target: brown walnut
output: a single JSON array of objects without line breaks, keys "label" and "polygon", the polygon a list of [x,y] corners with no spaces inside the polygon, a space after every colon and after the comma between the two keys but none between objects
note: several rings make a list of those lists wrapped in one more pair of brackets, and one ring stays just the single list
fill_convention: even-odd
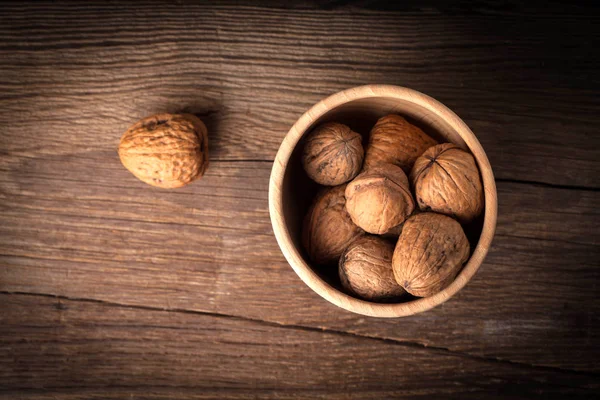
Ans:
[{"label": "brown walnut", "polygon": [[413,212],[414,202],[409,187],[408,179],[402,169],[392,164],[383,164],[368,168],[348,184],[345,192],[346,198],[346,208],[354,223],[366,231],[373,234],[383,234],[392,228],[400,224]]},{"label": "brown walnut", "polygon": [[318,264],[327,264],[336,263],[348,244],[363,234],[362,230],[353,223],[345,208],[345,200],[344,193],[346,185],[323,189],[316,197],[304,220],[303,229],[303,244],[312,261]]},{"label": "brown walnut", "polygon": [[118,151],[122,164],[134,175],[142,181],[151,185],[163,188],[175,188],[183,186],[202,176],[208,165],[208,140],[206,127],[200,119],[190,114],[164,114],[155,115],[142,119],[127,130],[121,138]]},{"label": "brown walnut", "polygon": [[414,215],[406,221],[394,251],[392,265],[396,281],[408,292],[416,296],[425,297],[430,296],[442,290],[452,282],[469,257],[470,251],[470,245],[460,224],[455,220],[445,215],[428,212]]},{"label": "brown walnut", "polygon": [[351,243],[342,255],[339,261],[339,274],[342,285],[347,291],[367,300],[374,301],[382,301],[400,296],[406,292],[395,280],[392,268],[392,257],[395,246],[381,238],[369,235],[360,238]]},{"label": "brown walnut", "polygon": [[353,131],[346,125],[331,122],[319,126],[308,135],[304,148],[302,160],[304,168],[309,177],[319,184],[327,186],[336,186],[347,182],[354,178],[361,170],[364,156],[361,135]]},{"label": "brown walnut", "polygon": [[404,118],[398,115],[393,114],[380,118],[370,132],[369,141],[366,149],[365,164],[367,166],[377,165],[383,163],[391,163],[396,165],[403,169],[407,175],[408,174],[417,158],[428,148],[436,144],[437,142],[417,127],[411,124]]},{"label": "brown walnut", "polygon": [[482,212],[484,201],[483,190],[478,168],[472,155],[451,143],[444,143],[430,148],[417,159],[410,176],[420,210],[430,210],[452,216],[464,223],[470,222]]}]

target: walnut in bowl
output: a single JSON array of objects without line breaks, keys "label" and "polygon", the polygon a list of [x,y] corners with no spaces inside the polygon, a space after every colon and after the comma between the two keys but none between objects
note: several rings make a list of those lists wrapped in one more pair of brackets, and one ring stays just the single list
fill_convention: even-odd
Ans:
[{"label": "walnut in bowl", "polygon": [[[368,85],[346,90],[320,101],[297,120],[283,140],[274,162],[269,187],[269,208],[274,234],[285,257],[294,270],[307,285],[324,298],[342,308],[360,314],[379,317],[401,317],[425,311],[446,301],[464,287],[477,271],[489,249],[496,228],[497,208],[496,189],[492,170],[484,150],[475,136],[462,120],[441,103],[423,94],[407,88],[385,85]],[[367,135],[379,119],[390,114],[396,114],[413,123],[429,136],[439,142],[449,142],[471,153],[480,172],[483,191],[483,212],[480,225],[466,231],[471,252],[465,264],[459,268],[454,279],[442,282],[447,286],[427,297],[419,298],[404,296],[396,303],[380,303],[359,298],[345,291],[337,273],[331,274],[331,270],[324,269],[310,258],[302,243],[302,221],[318,189],[317,185],[308,178],[302,166],[302,153],[307,136],[315,127],[328,122],[339,122],[346,125],[355,132]],[[363,135],[363,143],[368,142],[367,137]],[[457,263],[463,262],[461,256]],[[369,150],[367,145],[367,160]]]},{"label": "walnut in bowl", "polygon": [[317,183],[327,186],[336,186],[348,182],[361,171],[364,155],[361,135],[353,131],[347,125],[331,122],[319,126],[308,135],[303,152],[302,162],[307,175]]}]

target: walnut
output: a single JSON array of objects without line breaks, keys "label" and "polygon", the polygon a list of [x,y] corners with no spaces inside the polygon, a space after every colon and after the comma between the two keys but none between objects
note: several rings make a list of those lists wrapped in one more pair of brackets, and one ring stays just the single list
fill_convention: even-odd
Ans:
[{"label": "walnut", "polygon": [[166,113],[151,116],[141,120],[129,128],[123,135],[120,141],[118,152],[122,163],[132,174],[142,181],[151,185],[163,188],[175,188],[183,186],[202,176],[208,165],[208,141],[206,127],[198,118],[190,114],[175,115]]},{"label": "walnut", "polygon": [[344,252],[339,261],[339,273],[342,286],[349,292],[370,301],[383,301],[400,296],[406,292],[395,280],[392,268],[392,258],[394,246],[385,240],[378,237],[368,235],[355,240]]},{"label": "walnut", "polygon": [[416,296],[425,297],[433,295],[443,289],[451,283],[469,257],[470,253],[469,243],[461,226],[457,221],[445,215],[428,212],[412,216],[406,221],[394,251],[392,263],[396,281],[408,292]]},{"label": "walnut", "polygon": [[345,192],[346,198],[346,207],[354,223],[366,231],[373,234],[383,234],[392,228],[402,223],[412,212],[414,208],[414,202],[409,187],[408,179],[400,167],[390,164],[384,164],[368,168],[348,184]]},{"label": "walnut", "polygon": [[336,262],[349,243],[363,234],[362,230],[353,223],[345,208],[345,200],[344,193],[346,185],[324,189],[318,194],[304,220],[303,231],[303,244],[313,262],[320,264],[330,264]]},{"label": "walnut", "polygon": [[391,163],[399,166],[408,174],[417,158],[428,148],[436,144],[437,142],[417,127],[407,122],[405,118],[393,114],[380,118],[370,132],[369,141],[366,149],[365,166],[377,165],[383,163]]},{"label": "walnut", "polygon": [[483,190],[478,168],[472,155],[451,143],[444,143],[430,148],[421,156],[416,161],[410,176],[419,208],[423,210],[430,210],[455,217],[464,224],[470,222],[482,212],[484,201]]},{"label": "walnut", "polygon": [[309,177],[319,184],[327,186],[336,186],[347,182],[354,178],[361,170],[364,156],[361,135],[353,131],[346,125],[332,122],[320,125],[308,135],[304,148],[302,160],[304,168]]}]

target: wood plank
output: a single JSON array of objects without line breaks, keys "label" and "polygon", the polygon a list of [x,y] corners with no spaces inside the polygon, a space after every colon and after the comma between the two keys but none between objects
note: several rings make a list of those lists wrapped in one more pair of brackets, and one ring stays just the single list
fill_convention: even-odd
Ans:
[{"label": "wood plank", "polygon": [[[267,184],[271,163],[255,162],[214,162],[203,180],[177,191],[164,191],[140,183],[105,153],[96,153],[88,158],[44,155],[34,159],[18,157],[0,177],[0,290],[51,294],[168,309],[193,310],[246,317],[286,325],[302,325],[449,349],[483,357],[499,358],[523,363],[598,372],[598,365],[590,354],[598,351],[599,304],[596,298],[596,283],[600,277],[600,234],[594,227],[600,225],[600,199],[595,191],[573,190],[498,181],[499,217],[497,235],[488,258],[472,282],[450,302],[424,314],[399,320],[381,320],[359,317],[330,305],[304,286],[284,260],[271,232],[267,208]],[[68,169],[73,173],[71,179],[63,179],[62,172]]]},{"label": "wood plank", "polygon": [[[599,117],[597,60],[600,32],[592,28],[598,17],[588,9],[550,5],[542,11],[515,4],[487,2],[468,14],[439,6],[425,8],[402,4],[386,11],[369,9],[378,2],[336,2],[327,9],[260,1],[263,6],[241,6],[237,1],[175,7],[159,3],[109,4],[97,1],[84,4],[0,4],[0,291],[50,294],[95,301],[0,293],[0,398],[296,398],[485,397],[590,396],[597,391],[600,312],[597,291],[600,269],[598,121]],[[282,257],[271,232],[267,206],[267,184],[272,160],[285,132],[308,107],[330,93],[367,82],[406,85],[438,98],[463,117],[482,141],[498,178],[500,214],[497,236],[487,260],[473,281],[451,301],[422,315],[396,320],[379,320],[353,315],[326,303],[302,284]],[[161,191],[137,181],[120,164],[115,150],[121,133],[136,119],[158,111],[198,113],[210,128],[211,165],[204,180],[177,191]]]},{"label": "wood plank", "polygon": [[217,397],[219,390],[244,396],[298,398],[376,398],[402,396],[412,398],[441,395],[477,398],[484,394],[511,395],[522,398],[533,395],[559,394],[573,396],[589,395],[600,387],[594,375],[543,368],[526,367],[509,363],[476,358],[450,352],[357,337],[352,335],[278,326],[235,318],[184,312],[170,312],[37,296],[0,295],[6,311],[0,315],[0,378],[5,394],[28,395],[20,389],[44,389],[44,394],[77,399],[78,390],[102,392],[107,387],[109,396],[143,388],[151,393],[158,389],[158,396],[192,390],[191,394],[206,390],[202,398]]},{"label": "wood plank", "polygon": [[96,151],[113,152],[122,132],[138,118],[160,111],[186,111],[200,114],[208,125],[213,160],[272,160],[283,137],[293,122],[317,100],[342,89],[368,83],[386,83],[408,86],[438,98],[462,116],[480,138],[498,178],[600,188],[597,126],[600,121],[600,104],[594,100],[600,85],[593,60],[600,43],[600,34],[591,27],[589,10],[550,7],[542,12],[513,4],[508,12],[494,8],[462,15],[438,9],[381,11],[341,7],[320,10],[252,7],[225,2],[179,7],[150,3],[118,6],[92,1],[84,7],[39,4],[34,6],[1,5],[0,20],[0,124],[3,128],[0,143],[3,155],[87,156]]}]

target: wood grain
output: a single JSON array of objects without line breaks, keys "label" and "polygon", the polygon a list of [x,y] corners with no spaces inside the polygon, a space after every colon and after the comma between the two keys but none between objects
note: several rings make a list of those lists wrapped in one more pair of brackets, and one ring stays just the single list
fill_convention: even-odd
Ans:
[{"label": "wood grain", "polygon": [[[271,164],[258,162],[214,162],[203,180],[177,191],[162,191],[139,182],[118,164],[116,153],[101,164],[97,159],[45,157],[35,162],[24,160],[16,178],[0,183],[3,209],[0,218],[0,290],[52,294],[169,309],[195,310],[267,320],[275,323],[311,326],[442,347],[479,356],[494,357],[531,364],[598,371],[596,360],[585,355],[598,347],[598,303],[595,299],[600,237],[594,227],[600,225],[600,199],[594,191],[562,189],[515,183],[498,182],[499,208],[497,235],[484,265],[467,287],[447,304],[400,324],[352,315],[326,303],[303,285],[283,258],[271,232],[267,208],[267,185]],[[73,164],[72,180],[63,179],[64,162]],[[124,186],[111,186],[109,182],[124,182]]]},{"label": "wood grain", "polygon": [[378,398],[402,395],[413,398],[428,396],[433,393],[473,398],[492,392],[498,396],[514,394],[519,396],[558,394],[578,396],[589,395],[600,387],[594,376],[566,371],[526,367],[379,340],[367,340],[346,334],[291,328],[233,318],[193,313],[174,313],[36,296],[1,295],[1,300],[7,310],[0,317],[0,379],[11,382],[12,393],[18,394],[20,389],[43,389],[46,395],[62,396],[63,392],[79,388],[101,390],[105,387],[125,391],[129,388],[145,387],[147,391],[170,389],[180,391],[190,389],[186,397],[205,389],[202,398],[217,397],[220,390],[248,396],[263,388],[267,397],[335,398]]},{"label": "wood grain", "polygon": [[[0,4],[0,293],[0,399],[175,398],[375,398],[590,397],[598,391],[600,240],[600,167],[598,125],[600,121],[597,8],[554,3],[543,6],[491,1],[452,5],[437,1],[411,2],[348,1],[295,3],[220,1],[175,5],[165,2],[5,3]],[[499,218],[495,240],[480,271],[458,295],[434,310],[398,321],[363,318],[331,306],[306,287],[284,260],[272,234],[267,205],[268,180],[275,154],[288,128],[314,103],[339,90],[370,83],[394,84],[414,88],[442,101],[465,121],[481,141],[498,179]],[[121,134],[136,120],[157,112],[192,112],[208,125],[212,163],[202,180],[175,191],[158,190],[139,182],[120,165],[116,151]]]},{"label": "wood grain", "polygon": [[[540,12],[513,10],[499,19],[494,12],[472,12],[468,15],[448,15],[436,9],[407,12],[338,8],[326,10],[265,8],[224,4],[173,6],[159,3],[115,6],[94,1],[83,7],[3,5],[0,15],[1,61],[0,123],[4,128],[0,144],[3,152],[65,154],[65,138],[82,153],[96,147],[111,148],[122,132],[136,120],[157,112],[190,112],[206,115],[214,160],[249,159],[272,160],[284,135],[297,118],[315,102],[339,90],[368,83],[388,83],[414,88],[442,101],[464,119],[481,140],[498,178],[600,188],[600,167],[595,130],[600,107],[594,96],[600,85],[591,57],[600,44],[598,30],[590,31],[587,11],[574,9],[575,16],[553,8]],[[49,134],[48,142],[40,150],[37,138]]]}]

